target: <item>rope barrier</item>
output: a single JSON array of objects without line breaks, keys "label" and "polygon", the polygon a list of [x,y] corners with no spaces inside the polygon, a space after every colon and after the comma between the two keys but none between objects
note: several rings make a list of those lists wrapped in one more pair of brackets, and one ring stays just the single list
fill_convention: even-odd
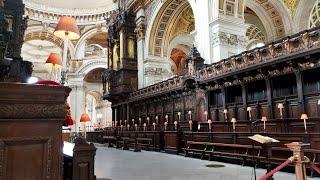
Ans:
[{"label": "rope barrier", "polygon": [[293,162],[293,157],[290,157],[289,159],[284,162],[280,165],[278,166],[274,169],[263,176],[258,179],[260,180],[265,180],[271,176],[285,167],[289,164]]},{"label": "rope barrier", "polygon": [[319,168],[314,164],[311,165],[311,166],[313,170],[315,170],[319,175],[320,173],[320,168]]}]

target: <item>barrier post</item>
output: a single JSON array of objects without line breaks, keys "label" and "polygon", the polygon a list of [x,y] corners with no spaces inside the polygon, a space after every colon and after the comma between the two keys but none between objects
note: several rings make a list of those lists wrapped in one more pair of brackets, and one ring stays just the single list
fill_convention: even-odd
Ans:
[{"label": "barrier post", "polygon": [[306,164],[307,162],[305,161],[303,149],[310,145],[311,144],[306,144],[299,142],[291,142],[293,143],[285,144],[293,153],[295,168],[296,180],[307,180],[306,171]]}]

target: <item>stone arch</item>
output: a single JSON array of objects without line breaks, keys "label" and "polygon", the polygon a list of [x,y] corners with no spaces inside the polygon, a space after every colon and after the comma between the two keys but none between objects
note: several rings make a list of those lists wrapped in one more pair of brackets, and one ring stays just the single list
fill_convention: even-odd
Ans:
[{"label": "stone arch", "polygon": [[78,59],[82,59],[80,58],[81,56],[81,51],[82,51],[81,47],[85,44],[86,40],[87,40],[92,37],[97,33],[103,32],[107,33],[107,28],[105,27],[95,27],[85,32],[78,41],[76,45],[75,46],[75,57]]},{"label": "stone arch", "polygon": [[274,34],[270,38],[268,33],[268,39],[270,40],[274,40],[278,38],[284,37],[286,34],[286,30],[284,26],[283,20],[281,16],[282,15],[276,7],[275,8],[276,5],[270,1],[249,0],[246,0],[245,5],[251,9],[258,15],[260,19],[263,23],[265,27],[267,32],[271,32]]},{"label": "stone arch", "polygon": [[295,28],[295,32],[298,32],[309,28],[309,20],[311,11],[315,4],[317,0],[308,0],[308,2],[303,1],[299,1],[298,6],[297,4],[296,12],[293,18],[296,25]]},{"label": "stone arch", "polygon": [[154,13],[153,13],[147,28],[146,31],[146,53],[152,56],[158,56],[162,57],[167,56],[167,48],[169,44],[170,40],[164,38],[168,37],[168,30],[170,31],[169,27],[170,22],[174,22],[175,18],[180,14],[182,10],[188,6],[190,7],[192,12],[194,12],[195,4],[195,0],[182,1],[184,0],[169,0],[164,2],[159,2],[156,6]]},{"label": "stone arch", "polygon": [[[36,25],[37,26],[32,26],[28,27],[26,31],[25,30],[24,41],[25,42],[33,40],[46,40],[51,42],[55,44],[63,50],[64,43],[63,39],[57,37],[53,35],[54,30],[53,28],[44,26]],[[68,43],[68,49],[71,59],[74,59],[75,57],[75,48],[73,43]]]},{"label": "stone arch", "polygon": [[287,5],[284,4],[284,1],[276,0],[269,0],[273,5],[275,9],[276,9],[280,16],[281,17],[284,28],[286,35],[292,34],[293,32],[294,23],[291,17],[291,13]]},{"label": "stone arch", "polygon": [[88,73],[94,69],[99,68],[105,68],[105,70],[108,66],[107,61],[105,59],[101,59],[97,60],[98,59],[94,59],[92,60],[86,61],[76,72],[76,74],[80,75],[84,75]]},{"label": "stone arch", "polygon": [[276,39],[279,35],[275,26],[274,27],[274,22],[270,15],[262,5],[256,2],[256,0],[246,0],[245,5],[255,12],[261,21],[266,31],[267,35],[266,41],[272,41]]}]

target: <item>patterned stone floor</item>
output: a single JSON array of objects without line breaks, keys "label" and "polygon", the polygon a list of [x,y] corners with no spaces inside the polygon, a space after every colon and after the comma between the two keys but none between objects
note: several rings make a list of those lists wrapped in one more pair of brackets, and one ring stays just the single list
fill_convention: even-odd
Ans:
[{"label": "patterned stone floor", "polygon": [[[95,163],[95,173],[97,177],[106,180],[199,180],[254,180],[253,171],[251,167],[237,165],[191,158],[186,158],[182,156],[166,154],[167,153],[151,152],[144,151],[140,152],[124,151],[113,148],[103,147],[98,147]],[[294,174],[279,172],[274,177],[275,180],[295,180]],[[209,168],[205,166],[209,164],[213,164],[224,165],[224,167],[214,168]],[[266,172],[264,169],[257,169],[257,179]],[[320,178],[307,178],[311,180],[320,180]]]}]

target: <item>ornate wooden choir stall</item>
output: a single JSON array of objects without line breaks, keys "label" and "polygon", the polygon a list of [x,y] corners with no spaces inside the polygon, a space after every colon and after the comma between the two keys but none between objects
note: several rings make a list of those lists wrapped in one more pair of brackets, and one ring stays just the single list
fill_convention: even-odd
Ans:
[{"label": "ornate wooden choir stall", "polygon": [[[137,63],[134,46],[130,41],[134,39],[129,16],[125,15],[110,28],[117,31],[112,32],[110,51],[115,53],[110,58],[111,65],[103,77],[104,91],[104,98],[112,102],[113,127],[106,129],[105,140],[117,143],[118,147],[132,145],[137,151],[141,146],[175,153],[184,152],[186,156],[200,154],[202,158],[233,158],[244,163],[254,155],[259,162],[269,161],[278,163],[290,157],[292,153],[284,144],[296,141],[311,144],[304,152],[314,164],[320,161],[320,123],[319,119],[320,113],[320,62],[318,57],[320,52],[320,32],[318,28],[304,31],[268,44],[260,48],[253,49],[209,65],[203,64],[204,60],[200,56],[196,48],[192,48],[186,63],[185,74],[141,89],[137,90]],[[253,142],[247,137],[257,134],[271,137],[281,141],[271,146],[271,153],[265,153],[261,145],[252,146]]]}]

